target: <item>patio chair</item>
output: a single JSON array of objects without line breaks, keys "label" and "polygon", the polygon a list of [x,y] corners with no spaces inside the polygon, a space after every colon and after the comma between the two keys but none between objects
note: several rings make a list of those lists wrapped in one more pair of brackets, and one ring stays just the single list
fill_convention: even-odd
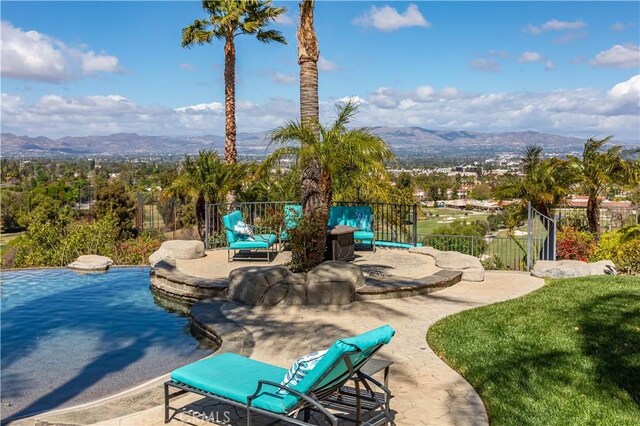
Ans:
[{"label": "patio chair", "polygon": [[[256,252],[259,250],[266,250],[267,257],[267,261],[271,262],[271,255],[277,253],[275,246],[278,240],[276,235],[271,233],[255,234],[250,238],[250,236],[238,234],[235,229],[236,225],[243,219],[240,211],[237,210],[229,214],[223,216],[223,223],[226,231],[227,243],[228,261],[230,262],[235,258],[237,251],[245,251]],[[230,254],[233,250],[233,256]]]},{"label": "patio chair", "polygon": [[331,228],[337,225],[343,225],[358,228],[354,233],[354,241],[371,245],[372,250],[375,251],[376,247],[375,243],[374,222],[374,216],[372,207],[368,205],[359,205],[355,206],[335,206],[331,207],[329,216],[328,227]]},{"label": "patio chair", "polygon": [[299,220],[302,216],[302,205],[286,205],[284,208],[284,228],[280,234],[280,240],[281,242],[289,240],[289,231],[297,226]]},{"label": "patio chair", "polygon": [[[363,373],[361,369],[381,347],[390,341],[395,332],[388,324],[355,337],[337,340],[310,371],[296,385],[288,386],[282,384],[288,369],[268,364],[231,353],[225,353],[192,363],[173,371],[170,380],[164,383],[165,407],[165,423],[170,420],[169,410],[180,411],[169,405],[170,398],[189,392],[214,399],[247,410],[247,426],[252,425],[252,415],[256,413],[297,425],[309,425],[310,410],[318,412],[332,425],[338,425],[338,417],[328,410],[326,404],[333,403],[337,400],[356,409],[356,418],[361,419],[361,396],[371,403],[370,418],[360,424],[367,425],[394,424],[389,411],[390,391],[387,387]],[[355,379],[356,393],[356,404],[349,405],[346,398],[340,399],[340,391],[349,379]],[[385,393],[382,401],[373,386]],[[176,392],[169,394],[169,387],[178,388]],[[296,418],[302,410],[304,420]],[[360,390],[360,383],[365,387]]]}]

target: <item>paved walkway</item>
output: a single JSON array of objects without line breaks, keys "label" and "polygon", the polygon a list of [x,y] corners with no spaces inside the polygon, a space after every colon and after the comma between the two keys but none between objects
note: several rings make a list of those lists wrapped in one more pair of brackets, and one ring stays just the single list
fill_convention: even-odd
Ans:
[{"label": "paved walkway", "polygon": [[[390,387],[395,395],[391,407],[398,425],[487,425],[488,421],[483,404],[474,389],[460,376],[439,359],[426,343],[426,332],[430,325],[442,318],[460,311],[521,296],[542,286],[544,281],[523,273],[507,272],[487,272],[485,282],[479,283],[463,282],[442,291],[412,298],[354,303],[345,307],[297,307],[251,308],[228,305],[223,311],[249,331],[255,343],[252,358],[287,367],[299,356],[328,346],[337,338],[356,334],[387,323],[396,329],[397,333],[392,342],[379,355],[395,361],[391,370]],[[217,419],[221,423],[228,419],[233,424],[244,424],[242,413],[226,407],[206,402],[194,396],[176,399],[173,405],[180,406],[192,402],[191,408],[207,410],[210,419]],[[157,406],[131,415],[100,423],[105,426],[163,426],[162,407]],[[182,412],[170,425],[208,424],[197,417]]]}]

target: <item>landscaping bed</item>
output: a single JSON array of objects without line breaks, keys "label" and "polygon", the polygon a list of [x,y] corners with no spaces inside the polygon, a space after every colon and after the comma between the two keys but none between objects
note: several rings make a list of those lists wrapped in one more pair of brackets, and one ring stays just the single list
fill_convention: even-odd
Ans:
[{"label": "landscaping bed", "polygon": [[640,296],[640,278],[628,276],[592,277],[549,281],[545,287],[523,298],[460,313],[440,321],[429,329],[427,339],[434,351],[474,387],[485,403],[491,423],[497,425],[587,424],[637,424],[640,414]]}]

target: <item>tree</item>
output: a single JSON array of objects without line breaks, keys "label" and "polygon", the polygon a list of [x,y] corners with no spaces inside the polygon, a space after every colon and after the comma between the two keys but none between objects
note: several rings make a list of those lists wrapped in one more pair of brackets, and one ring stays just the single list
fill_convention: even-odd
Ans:
[{"label": "tree", "polygon": [[[510,176],[496,189],[495,193],[498,198],[503,200],[510,199],[521,199],[517,213],[520,218],[526,218],[528,202],[532,207],[545,216],[552,218],[552,209],[561,203],[568,195],[572,186],[576,181],[576,175],[573,169],[566,162],[556,158],[543,159],[542,148],[536,145],[529,145],[525,150],[523,158],[521,159],[524,176]],[[548,226],[547,221],[543,221],[544,225]]]},{"label": "tree", "polygon": [[[357,111],[357,104],[350,102],[336,104],[337,117],[330,126],[324,126],[318,123],[308,124],[298,121],[292,121],[272,131],[271,138],[274,143],[281,145],[265,162],[265,168],[282,157],[295,156],[297,166],[304,168],[312,160],[316,161],[319,167],[318,194],[320,203],[317,209],[303,212],[318,221],[318,225],[322,225],[318,231],[324,233],[335,188],[355,187],[362,189],[373,188],[386,178],[385,161],[394,156],[382,139],[367,128],[346,129]],[[324,243],[321,243],[316,250],[324,252]],[[324,242],[324,237],[318,241]]]},{"label": "tree", "polygon": [[[314,0],[304,0],[299,4],[300,12],[300,21],[297,32],[298,50],[298,62],[300,66],[300,122],[308,126],[315,126],[320,122],[319,112],[318,89],[318,74],[317,63],[319,59],[319,48],[314,26]],[[309,214],[321,208],[329,208],[326,206],[321,206],[322,202],[320,187],[320,164],[316,158],[305,158],[302,165],[301,180],[301,202],[304,214]],[[323,220],[320,213],[319,220]]]},{"label": "tree", "polygon": [[175,197],[184,196],[189,196],[195,201],[196,219],[200,237],[204,238],[205,209],[207,203],[220,203],[224,202],[226,194],[238,188],[246,177],[246,166],[239,163],[229,164],[224,162],[213,150],[202,150],[195,159],[187,155],[182,165],[182,172],[174,181],[168,189],[170,195]]},{"label": "tree", "polygon": [[234,40],[237,35],[255,35],[258,41],[265,43],[276,42],[286,44],[285,38],[280,31],[264,29],[280,15],[285,12],[285,8],[272,6],[271,0],[202,0],[202,8],[209,13],[210,17],[200,20],[195,20],[193,24],[184,28],[182,34],[182,47],[190,47],[196,44],[201,45],[211,43],[213,39],[224,40],[225,65],[224,70],[225,100],[225,161],[231,165],[237,161],[235,109],[235,65],[236,53]]},{"label": "tree", "polygon": [[135,231],[134,224],[136,203],[133,198],[127,191],[125,184],[122,181],[118,180],[105,185],[97,191],[96,198],[96,202],[93,207],[93,212],[96,218],[100,220],[106,216],[113,216],[116,221],[118,229],[118,239],[126,239],[132,236]]},{"label": "tree", "polygon": [[577,170],[581,183],[580,185],[588,197],[586,213],[589,230],[594,236],[597,242],[600,235],[600,197],[612,183],[627,184],[635,183],[640,185],[640,174],[638,170],[638,164],[630,161],[625,161],[621,156],[622,146],[616,145],[604,151],[603,146],[612,139],[612,135],[600,140],[589,138],[585,144],[582,159],[569,155],[570,164]]}]

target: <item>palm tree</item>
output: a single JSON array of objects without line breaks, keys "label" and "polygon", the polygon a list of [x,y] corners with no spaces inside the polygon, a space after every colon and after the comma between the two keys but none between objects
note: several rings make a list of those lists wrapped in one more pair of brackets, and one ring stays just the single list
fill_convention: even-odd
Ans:
[{"label": "palm tree", "polygon": [[[187,155],[183,163],[181,172],[168,189],[170,196],[187,196],[195,200],[196,216],[200,238],[204,238],[205,207],[208,203],[224,203],[226,194],[240,187],[246,176],[247,167],[243,164],[238,163],[232,164],[225,163],[213,150],[202,150],[195,159]],[[214,225],[218,223],[217,218],[214,218]]]},{"label": "palm tree", "polygon": [[291,156],[295,157],[297,166],[307,164],[310,159],[317,160],[319,167],[319,193],[321,200],[320,209],[322,214],[328,215],[328,209],[332,202],[335,187],[341,190],[358,187],[376,188],[371,182],[385,179],[387,174],[383,163],[394,157],[385,142],[368,128],[346,129],[357,112],[358,106],[355,102],[336,103],[336,119],[329,127],[319,124],[307,125],[299,121],[291,121],[271,132],[271,140],[280,146],[265,162],[265,168],[284,157]]},{"label": "palm tree", "polygon": [[570,164],[576,169],[581,181],[581,186],[588,196],[586,213],[589,229],[597,241],[600,236],[600,202],[599,198],[611,183],[628,184],[640,182],[640,174],[636,163],[625,161],[621,156],[622,146],[618,145],[612,147],[605,151],[602,150],[603,146],[612,139],[612,135],[600,140],[591,138],[585,143],[582,159],[569,155]]},{"label": "palm tree", "polygon": [[[318,87],[318,73],[317,64],[319,57],[319,49],[314,27],[314,0],[304,0],[299,4],[300,10],[300,23],[297,31],[298,49],[298,60],[300,67],[300,122],[308,126],[315,126],[320,121],[319,114]],[[322,206],[322,197],[320,189],[320,165],[317,158],[304,158],[301,176],[301,202],[304,214],[310,214],[319,209],[328,209],[329,206]]]},{"label": "palm tree", "polygon": [[202,45],[210,43],[215,39],[224,40],[225,65],[224,70],[225,100],[225,161],[231,165],[237,161],[235,109],[235,65],[236,53],[234,40],[237,35],[255,35],[258,41],[265,43],[276,42],[286,44],[285,38],[280,31],[264,29],[280,15],[285,12],[285,8],[272,6],[271,0],[202,0],[203,9],[209,13],[210,17],[200,20],[195,20],[193,24],[184,28],[182,32],[182,47],[190,47],[196,44]]},{"label": "palm tree", "polygon": [[[496,189],[496,196],[502,200],[509,199],[520,199],[520,205],[518,211],[518,215],[521,219],[526,217],[529,202],[540,214],[552,218],[552,209],[561,204],[568,195],[572,186],[576,180],[576,175],[572,168],[568,166],[566,162],[556,158],[544,159],[542,155],[542,147],[535,145],[526,146],[523,158],[521,160],[524,176],[509,176],[505,182]],[[544,221],[545,226],[549,225]]]}]

